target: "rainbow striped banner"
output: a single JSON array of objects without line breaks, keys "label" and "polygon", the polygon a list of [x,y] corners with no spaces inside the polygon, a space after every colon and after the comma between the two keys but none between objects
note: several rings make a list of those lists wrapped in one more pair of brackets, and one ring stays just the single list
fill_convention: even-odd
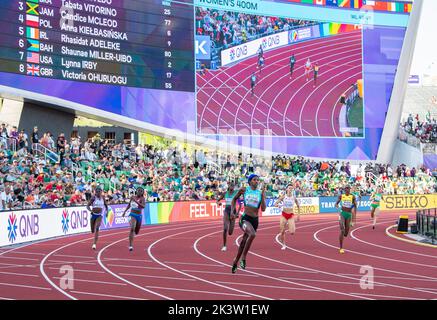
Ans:
[{"label": "rainbow striped banner", "polygon": [[360,9],[364,6],[369,7],[376,11],[396,12],[403,13],[411,13],[412,9],[412,3],[399,2],[395,1],[387,1],[365,0],[285,0],[288,2],[305,4],[310,5],[316,5],[343,8],[349,8]]}]

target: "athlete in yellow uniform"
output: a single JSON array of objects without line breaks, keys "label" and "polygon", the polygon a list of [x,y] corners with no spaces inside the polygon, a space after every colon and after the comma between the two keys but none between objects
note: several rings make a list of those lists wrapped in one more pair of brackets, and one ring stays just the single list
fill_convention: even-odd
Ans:
[{"label": "athlete in yellow uniform", "polygon": [[339,239],[340,243],[340,253],[342,254],[345,252],[343,248],[343,243],[344,237],[347,237],[350,227],[351,220],[353,216],[351,211],[354,210],[354,215],[356,215],[357,205],[355,196],[350,193],[350,186],[345,186],[345,193],[339,196],[335,206],[337,209],[339,204],[341,201],[340,224],[340,235]]}]

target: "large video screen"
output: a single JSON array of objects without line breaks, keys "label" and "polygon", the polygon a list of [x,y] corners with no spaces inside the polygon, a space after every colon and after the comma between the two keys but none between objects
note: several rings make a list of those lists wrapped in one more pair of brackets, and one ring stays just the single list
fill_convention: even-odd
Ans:
[{"label": "large video screen", "polygon": [[133,120],[148,124],[235,144],[278,152],[308,156],[350,159],[376,159],[411,9],[412,3],[353,0],[263,0],[241,1],[187,0],[179,1],[133,0],[15,0],[0,2],[0,93],[14,93],[27,98],[74,108],[82,105],[96,115],[101,111],[110,112],[118,122]]},{"label": "large video screen", "polygon": [[[207,73],[201,70],[197,72],[197,109],[199,134],[265,135],[291,137],[343,137],[363,137],[363,96],[358,94],[358,84],[362,83],[363,71],[362,26],[261,16],[232,12],[222,12],[205,8],[196,8],[196,16],[199,26],[196,30],[197,35],[209,35],[215,45],[223,48],[220,52],[220,67]],[[342,96],[350,98],[349,109],[341,102]]]}]

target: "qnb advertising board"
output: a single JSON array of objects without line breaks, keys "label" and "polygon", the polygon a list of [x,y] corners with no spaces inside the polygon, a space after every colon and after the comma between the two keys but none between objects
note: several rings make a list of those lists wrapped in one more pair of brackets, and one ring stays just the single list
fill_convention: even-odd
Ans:
[{"label": "qnb advertising board", "polygon": [[[0,247],[12,245],[62,236],[74,235],[79,233],[90,232],[90,214],[85,206],[75,207],[31,210],[7,211],[0,212]],[[201,221],[219,219],[223,216],[224,206],[217,205],[216,201],[191,201],[189,202],[171,202],[147,203],[146,207],[143,211],[143,217],[142,224],[145,225],[187,221]],[[122,217],[127,205],[121,204],[119,205],[109,205],[107,214],[104,212],[100,229],[105,230],[117,228],[126,228],[130,226],[129,221],[130,219],[128,215]]]},{"label": "qnb advertising board", "polygon": [[0,91],[74,109],[137,126],[171,129],[228,143],[269,150],[273,152],[319,157],[354,159],[376,159],[398,65],[412,6],[411,2],[350,0],[250,0],[191,0],[173,1],[139,0],[14,0],[0,2]]}]

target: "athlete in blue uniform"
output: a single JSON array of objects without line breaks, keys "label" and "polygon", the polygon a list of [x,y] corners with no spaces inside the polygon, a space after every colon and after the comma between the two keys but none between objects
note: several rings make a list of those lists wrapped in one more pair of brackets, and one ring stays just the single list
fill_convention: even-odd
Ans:
[{"label": "athlete in blue uniform", "polygon": [[232,201],[237,192],[234,188],[234,184],[230,184],[228,190],[220,196],[217,200],[217,204],[220,205],[221,200],[225,199],[225,207],[223,217],[223,246],[221,251],[227,251],[226,243],[227,245],[227,234],[232,235],[234,228],[235,224],[235,220],[238,216],[237,210],[231,211],[232,207]]},{"label": "athlete in blue uniform", "polygon": [[141,227],[142,221],[142,212],[145,207],[144,189],[140,186],[136,191],[136,195],[131,197],[130,201],[124,212],[122,216],[124,217],[127,211],[130,207],[130,224],[131,226],[129,236],[129,251],[133,251],[133,244],[134,234],[138,235]]},{"label": "athlete in blue uniform", "polygon": [[265,190],[258,190],[259,178],[256,174],[251,174],[248,179],[249,188],[244,187],[239,190],[232,200],[232,204],[231,213],[234,209],[238,198],[242,195],[244,196],[244,212],[240,219],[239,224],[244,233],[237,255],[233,263],[232,269],[232,273],[236,272],[238,267],[238,263],[241,257],[240,267],[245,270],[246,266],[246,257],[252,243],[256,235],[256,231],[258,227],[258,214],[260,207],[262,211],[266,211]]}]

